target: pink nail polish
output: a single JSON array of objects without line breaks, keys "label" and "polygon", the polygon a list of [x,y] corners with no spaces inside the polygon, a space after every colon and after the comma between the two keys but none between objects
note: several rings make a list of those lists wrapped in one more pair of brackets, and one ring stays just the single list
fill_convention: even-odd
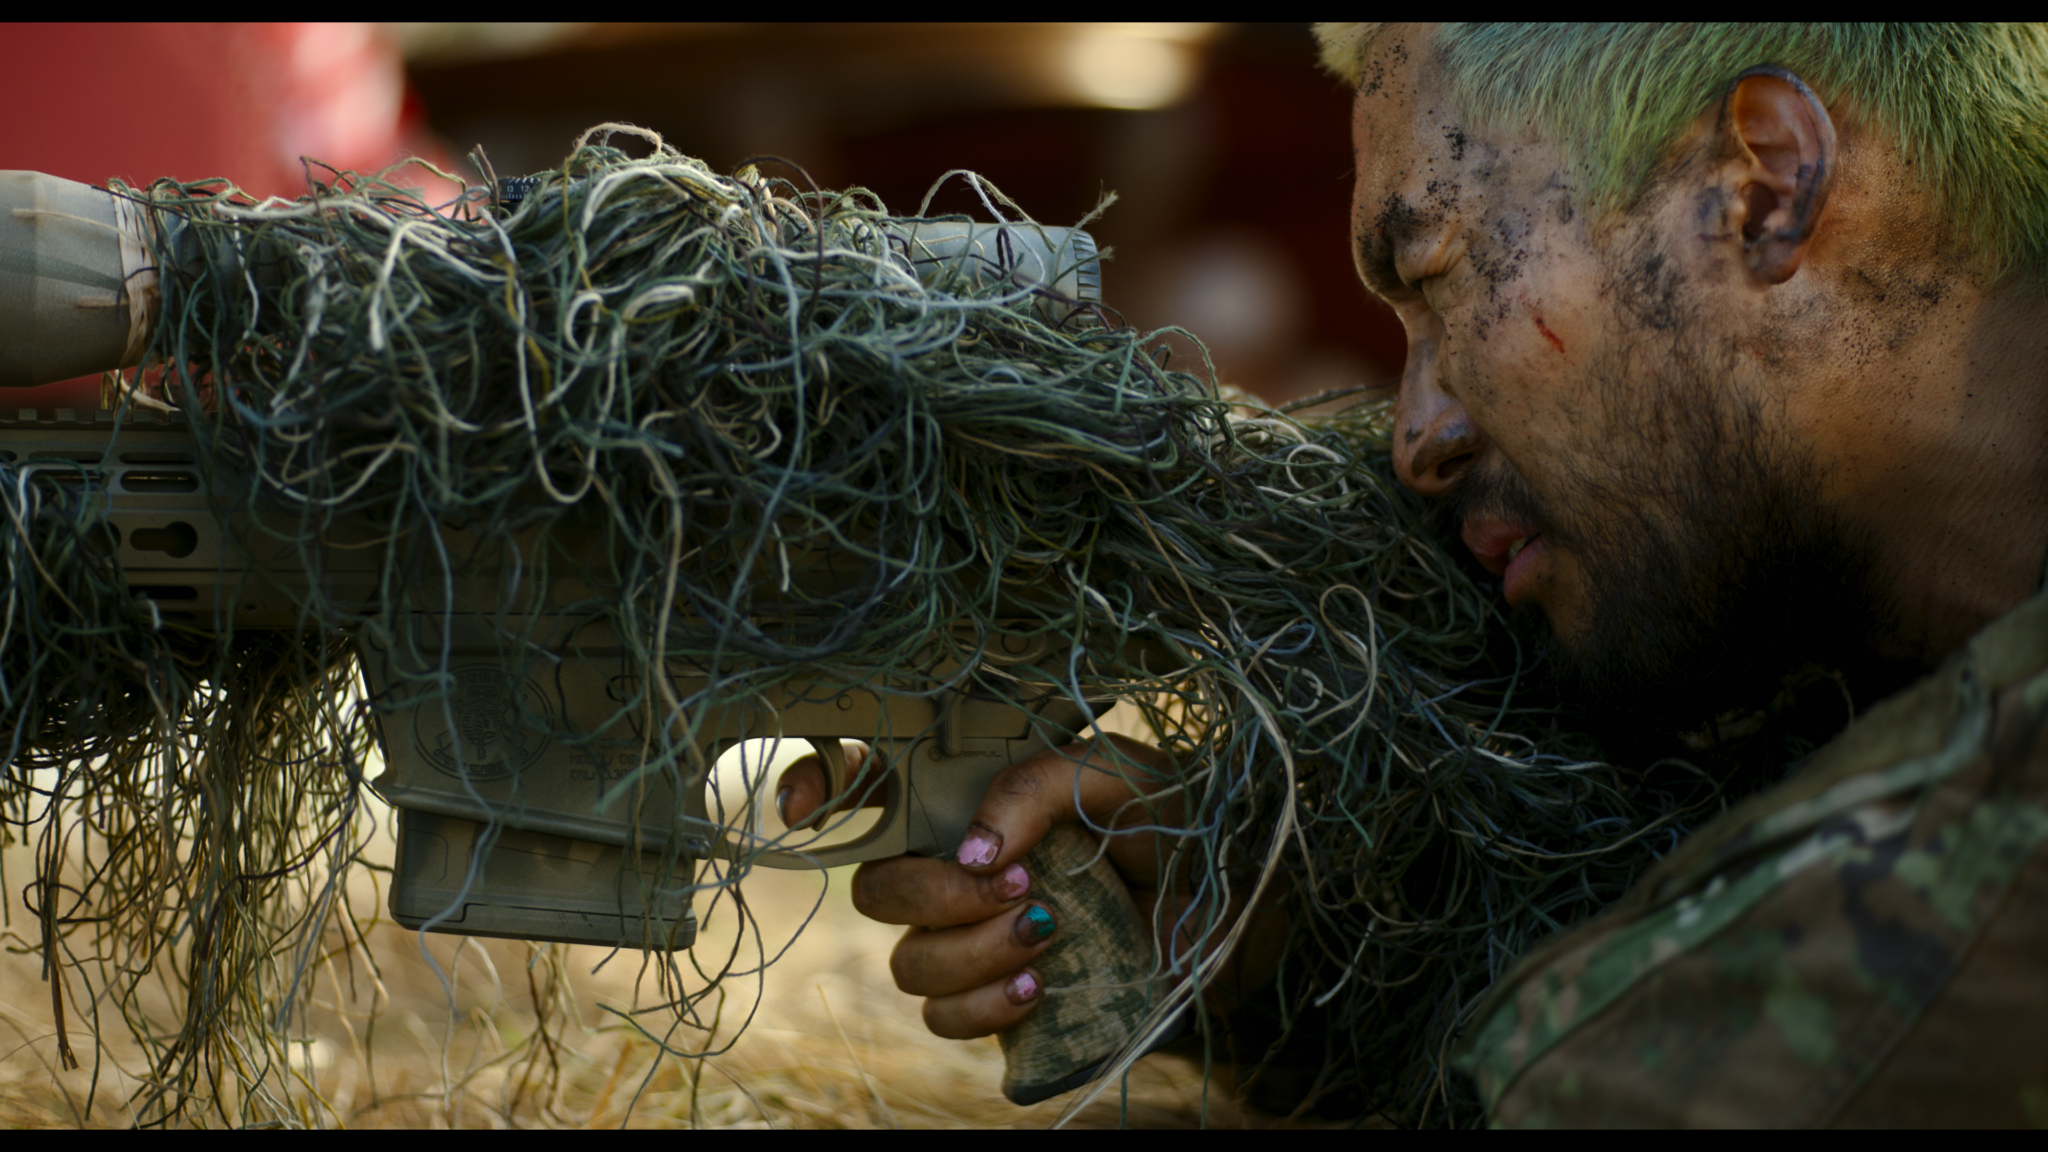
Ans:
[{"label": "pink nail polish", "polygon": [[959,863],[969,867],[977,867],[989,864],[996,858],[998,847],[995,841],[988,833],[978,830],[972,830],[963,841],[957,856]]},{"label": "pink nail polish", "polygon": [[1021,864],[1013,864],[998,877],[998,888],[1005,899],[1016,899],[1028,892],[1030,887],[1030,880],[1028,874]]},{"label": "pink nail polish", "polygon": [[1023,1003],[1032,1000],[1038,993],[1038,982],[1028,971],[1019,973],[1008,982],[1008,994],[1014,1002]]}]

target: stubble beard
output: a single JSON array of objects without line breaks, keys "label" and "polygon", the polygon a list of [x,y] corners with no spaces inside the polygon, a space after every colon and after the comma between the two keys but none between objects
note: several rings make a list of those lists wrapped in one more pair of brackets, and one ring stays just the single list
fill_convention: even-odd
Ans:
[{"label": "stubble beard", "polygon": [[1662,346],[1664,370],[1650,374],[1633,367],[1644,355],[1613,356],[1590,383],[1606,414],[1544,498],[1506,465],[1468,473],[1436,512],[1452,536],[1471,514],[1542,524],[1548,546],[1568,551],[1578,562],[1586,602],[1577,634],[1563,639],[1550,628],[1546,656],[1565,702],[1578,705],[1597,732],[1624,743],[1656,742],[1680,733],[1711,731],[1715,717],[1768,705],[1793,673],[1808,667],[1860,669],[1875,663],[1869,651],[1894,615],[1874,588],[1874,543],[1854,533],[1824,501],[1820,468],[1768,412],[1763,388],[1742,380],[1733,354],[1715,356],[1694,316],[1648,342]]}]

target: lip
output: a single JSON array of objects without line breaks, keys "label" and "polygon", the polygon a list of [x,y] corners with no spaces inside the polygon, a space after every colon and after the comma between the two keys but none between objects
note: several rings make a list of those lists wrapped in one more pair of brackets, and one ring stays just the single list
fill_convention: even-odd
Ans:
[{"label": "lip", "polygon": [[[1532,523],[1488,518],[1468,522],[1460,533],[1464,542],[1482,566],[1494,575],[1503,579],[1503,596],[1511,604],[1519,603],[1530,573],[1545,549],[1547,542],[1540,527]],[[1514,546],[1519,541],[1526,541],[1517,553]]]}]

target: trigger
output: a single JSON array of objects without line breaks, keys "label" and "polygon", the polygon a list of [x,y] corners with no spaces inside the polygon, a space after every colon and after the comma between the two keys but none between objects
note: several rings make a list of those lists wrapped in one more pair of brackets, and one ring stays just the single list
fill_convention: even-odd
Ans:
[{"label": "trigger", "polygon": [[843,796],[849,786],[845,751],[840,741],[835,739],[807,738],[827,777],[826,794],[814,818],[807,826],[807,830],[815,832],[823,831],[834,809],[834,801]]}]

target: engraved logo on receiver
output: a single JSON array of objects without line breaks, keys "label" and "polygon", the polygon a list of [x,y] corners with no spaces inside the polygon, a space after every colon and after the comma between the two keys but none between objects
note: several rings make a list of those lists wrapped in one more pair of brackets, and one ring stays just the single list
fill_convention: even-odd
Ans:
[{"label": "engraved logo on receiver", "polygon": [[548,698],[533,681],[511,675],[495,664],[465,664],[450,669],[455,685],[447,698],[422,701],[414,710],[413,734],[420,753],[446,775],[475,781],[498,780],[514,775],[538,758],[551,742],[538,728],[552,727],[553,713]]}]

